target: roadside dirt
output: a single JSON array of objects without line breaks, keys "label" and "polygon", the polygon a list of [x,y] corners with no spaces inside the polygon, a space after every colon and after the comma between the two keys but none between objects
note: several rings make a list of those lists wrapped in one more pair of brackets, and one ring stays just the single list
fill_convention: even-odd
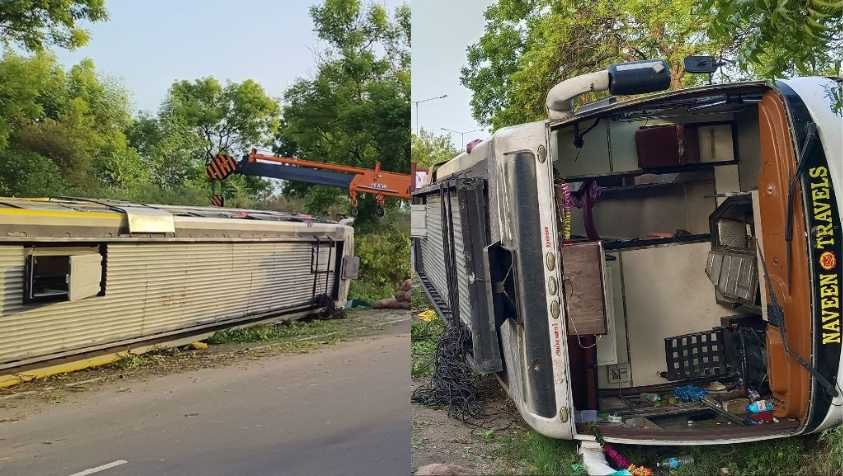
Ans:
[{"label": "roadside dirt", "polygon": [[[507,452],[513,430],[522,426],[521,420],[516,409],[493,378],[487,378],[482,381],[480,386],[483,405],[483,418],[464,422],[448,416],[447,408],[435,409],[411,403],[412,430],[411,445],[411,465],[414,473],[421,467],[429,464],[442,463],[461,466],[470,474],[484,475],[503,474],[519,474],[521,469],[514,467],[507,457]],[[424,383],[424,379],[413,380],[413,389]]]},{"label": "roadside dirt", "polygon": [[150,352],[110,365],[23,383],[10,388],[0,389],[0,423],[17,421],[41,410],[44,406],[72,401],[81,393],[111,385],[116,386],[118,392],[129,392],[128,382],[149,380],[158,376],[188,372],[205,368],[240,365],[252,360],[262,359],[284,354],[313,352],[337,343],[352,340],[360,340],[381,334],[388,328],[410,320],[407,310],[367,310],[351,310],[345,319],[329,321],[333,330],[323,335],[316,334],[285,341],[265,341],[211,345],[207,349],[197,350],[188,346]]}]

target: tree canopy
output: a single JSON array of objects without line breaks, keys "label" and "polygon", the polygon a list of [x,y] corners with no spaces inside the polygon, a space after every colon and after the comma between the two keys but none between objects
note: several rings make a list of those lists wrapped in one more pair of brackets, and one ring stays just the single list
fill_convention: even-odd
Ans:
[{"label": "tree canopy", "polygon": [[409,104],[410,92],[409,69],[410,64],[409,45],[410,36],[409,7],[399,6],[391,19],[381,5],[373,5],[364,10],[359,0],[327,0],[323,5],[310,8],[316,32],[330,46],[321,55],[313,79],[299,79],[284,95],[284,122],[278,134],[282,144],[295,144],[296,152],[304,158],[372,168],[378,160],[385,170],[404,171],[409,170]]},{"label": "tree canopy", "polygon": [[452,145],[450,138],[447,134],[436,135],[422,128],[419,135],[412,134],[412,162],[416,164],[421,168],[429,168],[437,164],[450,160],[460,153],[460,150]]},{"label": "tree canopy", "polygon": [[[316,33],[329,46],[320,55],[314,77],[298,79],[284,94],[283,121],[278,133],[275,150],[279,153],[294,154],[306,159],[373,168],[378,161],[384,170],[403,172],[409,171],[410,143],[409,131],[410,99],[410,11],[406,5],[398,6],[391,16],[382,6],[376,4],[364,7],[360,0],[326,0],[322,5],[310,7]],[[345,193],[336,189],[329,190],[300,184],[289,184],[290,192],[307,195],[313,212],[319,212],[337,201]],[[372,203],[363,200],[359,221],[365,221],[371,214]]]},{"label": "tree canopy", "polygon": [[106,20],[108,15],[105,6],[105,0],[10,0],[2,2],[0,9],[0,41],[6,46],[14,45],[29,51],[40,51],[52,45],[64,48],[73,49],[86,44],[89,38],[88,32],[77,24],[81,21],[93,22]]},{"label": "tree canopy", "polygon": [[[68,194],[180,203],[206,204],[210,189],[203,167],[220,151],[238,158],[252,147],[270,147],[278,153],[329,162],[371,167],[380,162],[385,170],[404,171],[409,169],[409,116],[410,12],[406,4],[389,13],[379,5],[366,6],[361,0],[328,0],[310,9],[316,34],[328,47],[318,54],[315,76],[297,80],[281,98],[272,98],[256,81],[225,82],[212,77],[174,81],[157,112],[133,115],[125,87],[98,72],[90,59],[65,69],[47,50],[52,47],[73,48],[85,44],[88,35],[79,25],[106,19],[105,0],[17,0],[0,3],[0,39],[6,51],[0,62],[0,195],[51,195]],[[224,182],[222,192],[231,206],[269,206],[260,202],[282,193],[293,199],[284,201],[320,214],[346,209],[345,191],[290,183],[283,189],[257,177],[231,176]],[[361,222],[374,213],[370,198],[361,202]]]},{"label": "tree canopy", "polygon": [[[46,184],[58,187],[63,185],[79,190],[105,188],[124,189],[146,179],[136,150],[130,147],[124,132],[132,121],[126,91],[119,85],[97,74],[92,61],[85,60],[67,70],[63,69],[52,55],[43,52],[28,58],[8,52],[0,62],[0,147],[5,175],[3,193],[43,193],[54,192]],[[9,179],[25,172],[27,176],[40,173],[42,178],[29,180]],[[41,183],[33,190],[26,184]]]},{"label": "tree canopy", "polygon": [[674,87],[701,80],[685,73],[681,59],[690,54],[711,54],[732,62],[726,73],[771,77],[795,73],[825,73],[840,69],[843,4],[836,0],[767,1],[691,0],[574,0],[567,2],[548,0],[498,0],[485,11],[486,25],[483,37],[468,48],[467,61],[460,79],[473,93],[471,104],[473,115],[481,123],[495,128],[543,118],[545,93],[559,80],[602,69],[611,63],[663,57],[670,63]]},{"label": "tree canopy", "polygon": [[216,78],[208,77],[191,81],[177,81],[171,87],[160,114],[165,124],[188,128],[197,136],[202,145],[206,164],[218,153],[239,155],[254,146],[269,146],[276,132],[280,119],[280,108],[276,100],[267,95],[263,88],[253,80],[247,80],[240,83],[230,82],[224,86]]},{"label": "tree canopy", "polygon": [[715,40],[731,47],[730,54],[741,69],[765,77],[799,74],[835,73],[840,74],[843,57],[843,0],[813,0],[789,1],[749,0],[738,2],[730,0],[704,0],[699,7],[701,12],[713,12],[708,18],[707,31]]}]

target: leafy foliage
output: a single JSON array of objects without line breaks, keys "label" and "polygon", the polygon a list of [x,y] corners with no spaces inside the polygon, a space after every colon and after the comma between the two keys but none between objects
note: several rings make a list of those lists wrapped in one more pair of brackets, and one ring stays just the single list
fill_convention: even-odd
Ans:
[{"label": "leafy foliage", "polygon": [[89,38],[88,33],[76,24],[81,21],[102,21],[107,19],[107,12],[105,8],[105,0],[11,0],[0,3],[0,40],[5,46],[14,45],[33,51],[39,51],[50,45],[71,49],[85,45]]},{"label": "leafy foliage", "polygon": [[48,196],[61,194],[66,189],[67,185],[57,165],[45,157],[35,153],[26,151],[14,154],[4,150],[0,155],[0,194],[5,196],[18,195]]},{"label": "leafy foliage", "polygon": [[149,171],[151,183],[163,189],[168,190],[199,181],[203,172],[202,168],[204,152],[200,138],[187,127],[171,116],[155,117],[141,114],[126,131],[130,146],[137,150]]},{"label": "leafy foliage", "polygon": [[[410,14],[408,6],[399,6],[391,17],[380,5],[363,6],[360,0],[326,0],[322,5],[312,7],[310,11],[318,35],[329,47],[321,55],[313,79],[299,79],[284,95],[284,119],[277,137],[275,149],[277,153],[294,154],[302,158],[371,168],[379,161],[385,171],[409,171],[410,142],[409,137],[410,91],[409,70]],[[324,210],[330,206],[327,193],[304,184],[288,184],[288,192],[299,195],[320,194],[310,201]],[[358,223],[371,221],[375,209],[367,200],[361,203]],[[342,194],[334,193],[334,199],[339,200]]]},{"label": "leafy foliage", "polygon": [[218,152],[238,155],[248,151],[251,147],[268,145],[278,127],[280,108],[277,102],[266,94],[262,87],[254,81],[248,80],[241,83],[229,83],[224,86],[214,78],[209,77],[190,81],[177,81],[171,87],[161,112],[166,124],[188,128],[198,137],[205,154],[205,163],[209,162]]},{"label": "leafy foliage", "polygon": [[730,47],[740,69],[753,72],[764,77],[771,77],[783,75],[840,74],[843,57],[843,0],[794,0],[786,1],[750,0],[738,2],[730,0],[706,0],[700,3],[700,12],[713,12],[709,20],[707,32],[720,43]]},{"label": "leafy foliage", "polygon": [[421,130],[419,135],[413,134],[411,155],[412,161],[422,168],[429,168],[435,165],[450,160],[461,152],[453,146],[448,135],[436,135],[426,130]]},{"label": "leafy foliage", "polygon": [[365,300],[372,300],[392,295],[398,283],[410,277],[410,256],[409,217],[407,211],[399,208],[388,210],[386,216],[376,224],[356,226],[355,243],[355,254],[361,258],[360,271],[361,280],[352,281],[351,295],[355,298],[361,298]]},{"label": "leafy foliage", "polygon": [[841,11],[836,0],[769,1],[755,0],[736,2],[725,0],[708,0],[701,5],[693,0],[576,0],[568,2],[545,0],[500,0],[487,9],[485,33],[478,42],[470,46],[460,80],[474,93],[471,103],[474,118],[495,128],[543,118],[545,93],[560,80],[604,68],[610,63],[662,57],[670,64],[674,87],[702,80],[685,74],[681,59],[690,54],[712,54],[734,62],[738,72],[769,77],[796,72],[827,72],[841,56]]},{"label": "leafy foliage", "polygon": [[418,320],[414,320],[411,326],[411,377],[416,378],[428,376],[432,373],[434,360],[438,339],[444,333],[445,327],[444,323],[440,319],[436,319],[429,322]]},{"label": "leafy foliage", "polygon": [[[10,194],[30,194],[84,191],[88,194],[110,190],[126,191],[146,181],[146,171],[136,150],[130,147],[124,132],[131,122],[127,92],[117,84],[98,75],[91,60],[85,60],[65,71],[51,54],[41,53],[29,58],[7,53],[0,62],[0,152],[0,183],[9,183],[0,191]],[[21,177],[35,172],[45,174],[43,180],[32,177]],[[63,180],[56,180],[56,169]]]}]

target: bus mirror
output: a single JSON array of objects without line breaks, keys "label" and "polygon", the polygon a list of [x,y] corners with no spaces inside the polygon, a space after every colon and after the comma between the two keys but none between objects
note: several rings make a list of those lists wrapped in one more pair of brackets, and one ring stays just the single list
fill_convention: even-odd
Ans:
[{"label": "bus mirror", "polygon": [[713,56],[689,56],[684,59],[684,69],[690,73],[700,73],[709,74],[713,73],[718,69],[720,65]]}]

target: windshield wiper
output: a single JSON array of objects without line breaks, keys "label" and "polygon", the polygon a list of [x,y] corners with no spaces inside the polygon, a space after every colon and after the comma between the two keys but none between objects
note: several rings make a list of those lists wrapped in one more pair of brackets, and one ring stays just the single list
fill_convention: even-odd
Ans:
[{"label": "windshield wiper", "polygon": [[805,158],[814,147],[817,130],[814,122],[808,121],[805,127],[805,137],[797,161],[796,169],[789,184],[787,200],[787,204],[785,236],[787,247],[786,263],[788,292],[790,292],[792,280],[791,278],[792,248],[793,231],[794,223],[794,199],[796,191],[796,186],[800,178],[805,171],[807,162]]}]

